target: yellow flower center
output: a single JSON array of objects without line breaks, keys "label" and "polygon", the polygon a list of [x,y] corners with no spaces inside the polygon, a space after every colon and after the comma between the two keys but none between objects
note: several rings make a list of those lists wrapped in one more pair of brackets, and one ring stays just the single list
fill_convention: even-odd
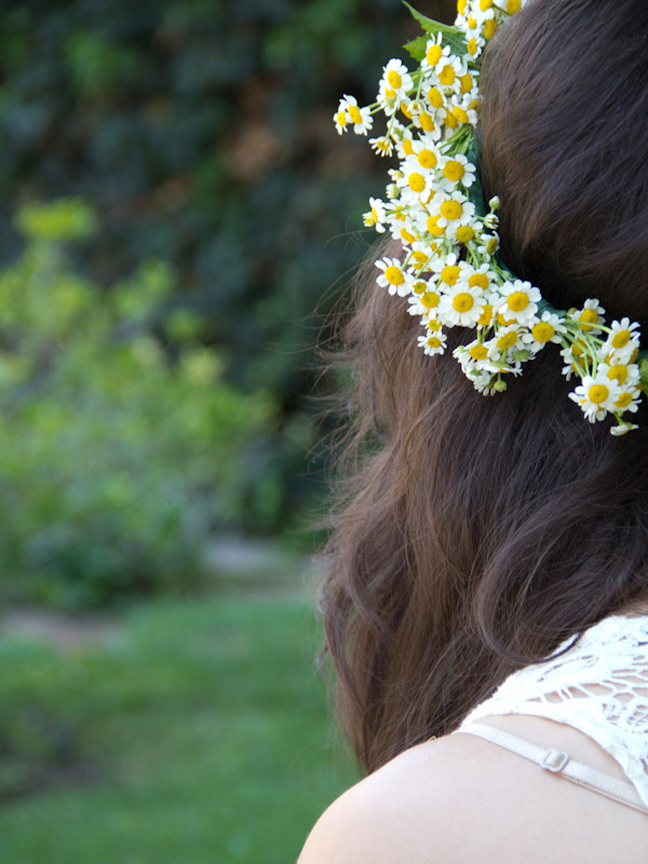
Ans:
[{"label": "yellow flower center", "polygon": [[469,28],[473,30],[477,28],[477,22],[473,15],[468,18],[468,19],[467,23]]},{"label": "yellow flower center", "polygon": [[451,286],[454,286],[458,280],[461,272],[459,266],[454,265],[452,266],[447,266],[442,270],[440,275],[442,281]]},{"label": "yellow flower center", "polygon": [[428,149],[424,149],[419,152],[418,157],[418,162],[423,168],[430,169],[435,167],[437,163],[437,157],[433,150]]},{"label": "yellow flower center", "polygon": [[499,243],[497,237],[492,237],[488,242],[486,248],[487,253],[491,255],[497,251]]},{"label": "yellow flower center", "polygon": [[498,22],[494,19],[490,19],[485,22],[484,27],[484,36],[487,40],[491,39],[494,34],[498,28]]},{"label": "yellow flower center", "polygon": [[457,4],[457,8],[458,14],[463,15],[466,9],[468,0],[458,0]]},{"label": "yellow flower center", "polygon": [[502,313],[498,313],[496,317],[499,324],[503,326],[508,326],[516,323],[515,319],[506,319]]},{"label": "yellow flower center", "polygon": [[419,120],[421,127],[424,131],[433,131],[435,127],[434,121],[430,114],[424,111],[419,114]]},{"label": "yellow flower center", "polygon": [[488,354],[488,350],[485,346],[481,344],[471,346],[468,350],[468,352],[473,359],[478,360],[482,360],[487,358]]},{"label": "yellow flower center", "polygon": [[470,74],[467,73],[460,77],[461,87],[461,93],[467,93],[472,89],[473,85],[473,80]]},{"label": "yellow flower center", "polygon": [[484,290],[488,288],[490,283],[489,279],[487,275],[483,273],[473,273],[469,278],[468,282],[470,287],[478,287]]},{"label": "yellow flower center", "polygon": [[420,295],[421,294],[425,293],[427,286],[426,282],[422,281],[423,280],[419,280],[414,283],[412,287],[414,292]]},{"label": "yellow flower center", "polygon": [[596,310],[587,308],[583,310],[579,318],[579,326],[584,330],[588,330],[592,329],[591,325],[596,325],[600,319]]},{"label": "yellow flower center", "polygon": [[449,86],[453,84],[455,80],[456,76],[455,70],[452,66],[448,64],[443,67],[443,68],[439,73],[439,80],[441,84],[445,86]]},{"label": "yellow flower center", "polygon": [[493,4],[493,0],[479,0],[479,4],[480,8],[482,11],[486,11],[491,8],[492,8]]},{"label": "yellow flower center", "polygon": [[479,326],[485,327],[490,325],[492,319],[493,309],[492,305],[486,304],[482,313],[480,317],[477,322]]},{"label": "yellow flower center", "polygon": [[441,328],[441,323],[435,319],[431,319],[427,321],[427,326],[430,331],[435,332],[439,331]]},{"label": "yellow flower center", "polygon": [[527,293],[523,291],[516,291],[509,295],[508,300],[508,308],[514,312],[520,312],[525,310],[529,303],[529,297]]},{"label": "yellow flower center", "polygon": [[631,331],[627,330],[620,330],[613,336],[611,344],[616,349],[620,349],[626,346],[630,340],[631,336]]},{"label": "yellow flower center", "polygon": [[442,346],[441,340],[437,337],[432,336],[427,339],[427,344],[432,348],[438,348]]},{"label": "yellow flower center", "polygon": [[425,180],[423,176],[416,172],[414,172],[409,175],[408,182],[409,187],[413,192],[420,193],[424,190],[425,186]]},{"label": "yellow flower center", "polygon": [[439,109],[443,106],[444,102],[443,96],[438,88],[432,86],[428,93],[428,100],[435,109]]},{"label": "yellow flower center", "polygon": [[507,350],[513,346],[517,341],[517,334],[513,331],[500,336],[496,343],[497,347],[501,350]]},{"label": "yellow flower center", "polygon": [[633,399],[633,394],[628,392],[623,392],[619,397],[615,403],[615,407],[622,409],[626,408],[632,403]]},{"label": "yellow flower center", "polygon": [[478,48],[478,44],[476,38],[471,38],[467,44],[467,50],[470,55],[473,56],[477,53]]},{"label": "yellow flower center", "polygon": [[337,121],[339,125],[343,127],[347,125],[348,121],[345,112],[342,110],[340,110],[337,115]]},{"label": "yellow flower center", "polygon": [[452,110],[453,114],[458,121],[463,124],[467,124],[469,121],[468,115],[464,109],[457,105],[455,105]]},{"label": "yellow flower center", "polygon": [[451,182],[459,182],[463,177],[465,173],[464,166],[459,162],[455,160],[450,160],[445,165],[443,169],[444,176]]},{"label": "yellow flower center", "polygon": [[626,366],[620,364],[611,367],[606,375],[612,380],[616,380],[621,386],[627,380],[628,376],[628,370]]},{"label": "yellow flower center", "polygon": [[464,292],[459,293],[453,298],[452,303],[453,308],[460,314],[465,313],[471,310],[474,304],[474,299],[471,294]]},{"label": "yellow flower center", "polygon": [[520,10],[521,6],[521,0],[507,0],[506,9],[508,14],[512,15],[516,13]]},{"label": "yellow flower center", "polygon": [[390,86],[393,90],[397,90],[401,88],[402,84],[402,79],[398,72],[394,70],[390,70],[387,76],[387,80]]},{"label": "yellow flower center", "polygon": [[414,251],[412,254],[412,258],[417,269],[421,269],[429,260],[429,256],[421,251]]},{"label": "yellow flower center", "polygon": [[453,200],[446,200],[441,205],[441,215],[450,222],[460,218],[463,212],[463,208],[460,202]]},{"label": "yellow flower center", "polygon": [[434,308],[439,305],[440,300],[440,296],[438,293],[431,291],[426,291],[420,298],[422,304],[428,309]]},{"label": "yellow flower center", "polygon": [[444,120],[445,125],[449,128],[454,129],[459,125],[457,119],[451,111],[447,111]]},{"label": "yellow flower center", "polygon": [[350,105],[348,109],[349,114],[351,121],[355,124],[362,124],[362,118],[360,110],[357,105]]},{"label": "yellow flower center", "polygon": [[371,216],[373,220],[374,223],[378,223],[379,221],[378,215],[377,211],[375,207],[371,207]]},{"label": "yellow flower center", "polygon": [[441,57],[442,55],[442,47],[438,45],[433,45],[427,50],[426,57],[427,61],[430,66],[435,66]]},{"label": "yellow flower center", "polygon": [[376,149],[387,152],[390,148],[390,143],[389,139],[385,138],[381,138],[376,141],[375,146],[378,148]]},{"label": "yellow flower center", "polygon": [[436,216],[430,216],[427,221],[427,228],[428,232],[434,236],[439,236],[443,235],[445,229],[439,226],[438,221],[440,217]]},{"label": "yellow flower center", "polygon": [[[400,237],[408,243],[412,244],[417,240],[411,233],[407,231],[404,227],[400,232]],[[373,214],[373,209],[372,212]]]},{"label": "yellow flower center", "polygon": [[588,397],[590,401],[596,405],[600,405],[606,401],[609,397],[610,393],[609,389],[605,385],[597,384],[590,387],[588,391]]},{"label": "yellow flower center", "polygon": [[409,104],[403,103],[401,106],[401,110],[405,117],[411,120],[413,115],[412,112],[411,108]]},{"label": "yellow flower center", "polygon": [[398,286],[403,284],[405,280],[404,274],[402,272],[398,267],[392,265],[387,267],[384,274],[388,282],[393,285]]},{"label": "yellow flower center", "polygon": [[414,151],[413,150],[413,145],[411,139],[405,138],[402,143],[404,153],[407,155],[412,155]]},{"label": "yellow flower center", "polygon": [[532,334],[537,342],[542,343],[549,342],[555,334],[555,329],[552,324],[546,321],[541,321],[532,328]]},{"label": "yellow flower center", "polygon": [[456,237],[459,243],[465,244],[469,242],[474,239],[475,235],[474,229],[470,226],[460,226],[456,232]]}]

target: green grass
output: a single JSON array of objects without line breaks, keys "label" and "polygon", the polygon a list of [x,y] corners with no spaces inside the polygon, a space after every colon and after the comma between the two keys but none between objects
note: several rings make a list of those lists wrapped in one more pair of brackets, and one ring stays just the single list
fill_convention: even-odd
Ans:
[{"label": "green grass", "polygon": [[308,604],[297,598],[254,599],[237,597],[149,605],[133,612],[109,642],[66,656],[51,647],[13,639],[0,641],[0,731],[24,744],[36,765],[41,738],[45,741],[40,758],[56,776],[57,762],[93,780],[83,785],[57,782],[0,805],[0,860],[5,864],[140,864],[285,864],[294,861],[315,817],[354,778],[349,767],[342,768],[333,741],[325,694],[313,661],[318,637]]}]

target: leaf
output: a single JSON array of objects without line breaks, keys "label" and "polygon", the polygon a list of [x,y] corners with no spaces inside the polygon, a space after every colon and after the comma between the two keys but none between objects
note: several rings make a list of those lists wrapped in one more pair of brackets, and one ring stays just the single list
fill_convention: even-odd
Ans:
[{"label": "leaf", "polygon": [[407,50],[411,57],[418,62],[422,61],[425,56],[426,52],[427,38],[423,36],[420,36],[415,39],[407,43],[403,46],[405,50]]},{"label": "leaf", "polygon": [[640,375],[641,382],[646,389],[648,389],[648,356],[647,352],[641,351],[639,355],[640,359],[639,365]]},{"label": "leaf", "polygon": [[[403,0],[404,4],[408,9],[412,15],[421,25],[425,33],[435,35],[442,34],[443,42],[449,46],[454,54],[465,54],[467,45],[465,36],[461,30],[457,27],[440,23],[424,15],[416,10],[405,0]],[[411,42],[404,47],[414,56],[410,50]],[[419,40],[414,40],[415,44]],[[418,51],[418,45],[415,49]],[[423,59],[417,57],[414,59]]]}]

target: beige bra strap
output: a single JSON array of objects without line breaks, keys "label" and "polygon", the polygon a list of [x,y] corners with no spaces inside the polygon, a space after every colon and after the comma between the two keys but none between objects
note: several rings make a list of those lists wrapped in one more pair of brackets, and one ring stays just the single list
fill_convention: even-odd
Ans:
[{"label": "beige bra strap", "polygon": [[536,763],[545,770],[563,777],[579,785],[648,815],[648,808],[644,803],[633,785],[617,779],[570,759],[566,752],[555,750],[545,750],[517,737],[485,724],[472,723],[456,731],[475,735]]}]

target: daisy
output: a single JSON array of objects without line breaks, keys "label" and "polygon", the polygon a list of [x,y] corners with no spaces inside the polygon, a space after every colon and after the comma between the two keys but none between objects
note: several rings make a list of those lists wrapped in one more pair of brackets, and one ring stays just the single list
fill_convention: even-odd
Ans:
[{"label": "daisy", "polygon": [[442,295],[438,309],[439,317],[450,326],[457,326],[474,327],[481,316],[484,309],[485,303],[483,292],[478,288],[471,288],[461,283],[450,288]]},{"label": "daisy", "polygon": [[496,16],[496,10],[494,0],[478,0],[478,2],[474,3],[471,10],[471,13],[477,23],[478,27],[483,28],[487,21],[494,20]]},{"label": "daisy", "polygon": [[393,140],[387,136],[382,136],[377,138],[370,138],[369,143],[374,152],[381,156],[392,156],[394,148]]},{"label": "daisy", "polygon": [[462,155],[455,155],[451,158],[444,158],[440,166],[444,180],[444,185],[451,191],[458,183],[465,188],[469,188],[475,181],[475,173],[476,169],[474,165],[468,162],[467,158]]},{"label": "daisy", "polygon": [[565,326],[557,315],[548,311],[544,311],[540,319],[531,328],[528,332],[524,333],[522,339],[528,349],[534,354],[538,353],[548,342],[560,343],[562,335],[567,332]]},{"label": "daisy", "polygon": [[369,202],[370,206],[370,210],[362,216],[365,227],[374,227],[378,233],[384,233],[386,229],[384,224],[386,217],[385,205],[381,200],[370,197]]},{"label": "daisy", "polygon": [[582,310],[577,310],[571,313],[571,317],[578,324],[581,329],[594,335],[601,332],[597,325],[604,324],[604,319],[605,311],[597,299],[589,299],[585,301]]},{"label": "daisy", "polygon": [[461,279],[467,281],[469,287],[480,287],[484,292],[488,291],[496,278],[496,274],[490,268],[488,263],[483,263],[479,268],[475,268],[469,265],[465,265],[462,271]]},{"label": "daisy", "polygon": [[480,244],[477,250],[478,254],[485,256],[494,256],[499,247],[499,237],[497,232],[489,233],[484,233],[480,238]]},{"label": "daisy", "polygon": [[418,337],[418,346],[423,348],[425,354],[432,356],[436,354],[442,354],[445,352],[447,335],[440,330],[433,333],[429,333]]},{"label": "daisy", "polygon": [[418,170],[425,172],[433,172],[439,165],[442,158],[436,144],[433,135],[426,135],[412,142],[412,151],[405,161],[409,164],[415,165]]},{"label": "daisy", "polygon": [[524,350],[524,344],[521,339],[522,333],[519,327],[513,324],[503,327],[499,327],[494,337],[488,342],[490,359],[498,363],[507,362],[513,351]]},{"label": "daisy", "polygon": [[391,59],[383,69],[383,74],[379,86],[378,103],[382,106],[385,113],[390,114],[395,111],[406,97],[407,93],[413,88],[413,80],[407,68],[403,62],[397,59]]},{"label": "daisy", "polygon": [[435,68],[435,73],[434,77],[445,95],[454,94],[459,94],[461,90],[461,79],[467,72],[467,68],[464,62],[458,57],[444,57]]},{"label": "daisy", "polygon": [[410,305],[408,310],[411,315],[418,315],[426,319],[431,318],[436,319],[436,311],[440,305],[441,295],[433,286],[428,283],[426,288],[422,293],[417,292],[409,297],[408,301]]},{"label": "daisy", "polygon": [[[349,123],[353,125],[353,130],[355,134],[366,135],[368,130],[372,128],[373,124],[373,119],[371,116],[369,107],[360,108],[355,97],[347,95],[344,95],[339,104],[338,110],[334,118],[338,134],[342,134]],[[346,123],[342,122],[346,118]]]},{"label": "daisy", "polygon": [[635,387],[639,384],[640,378],[640,372],[638,364],[625,364],[616,362],[612,366],[608,363],[601,363],[598,367],[598,371],[599,375],[605,375],[611,380],[615,381],[620,387],[625,388]]},{"label": "daisy", "polygon": [[408,204],[425,203],[430,197],[434,184],[434,176],[431,172],[423,170],[418,164],[418,160],[409,161],[411,157],[407,157],[406,161],[402,165],[403,170],[400,172],[400,176],[396,180],[396,184],[399,189],[402,200]]},{"label": "daisy", "polygon": [[603,420],[608,412],[616,411],[615,404],[621,394],[621,390],[616,382],[603,375],[583,377],[581,384],[568,396],[580,406],[586,418],[592,423]]},{"label": "daisy", "polygon": [[421,62],[421,67],[427,74],[436,67],[442,59],[449,58],[450,52],[450,46],[443,47],[442,42],[442,34],[438,33],[436,37],[428,40],[426,47],[426,52],[425,56]]},{"label": "daisy", "polygon": [[475,213],[475,207],[472,203],[468,201],[467,197],[458,191],[450,193],[441,192],[436,195],[431,203],[430,208],[432,215],[438,215],[438,226],[444,229],[455,230],[463,223],[472,219]]},{"label": "daisy", "polygon": [[504,315],[507,320],[516,322],[522,325],[530,326],[537,322],[536,314],[538,310],[538,303],[541,299],[540,291],[529,282],[517,279],[513,282],[504,283],[499,289],[501,300],[496,311]]},{"label": "daisy", "polygon": [[410,293],[412,280],[411,275],[403,270],[402,262],[397,259],[387,257],[376,261],[376,266],[384,272],[376,280],[378,285],[388,288],[390,294],[397,294],[400,296],[406,296]]},{"label": "daisy", "polygon": [[604,356],[612,355],[620,361],[626,363],[630,361],[639,346],[640,332],[640,325],[636,322],[630,322],[629,317],[625,317],[619,321],[613,321],[611,325],[610,332],[606,341],[599,352]]},{"label": "daisy", "polygon": [[614,403],[615,411],[622,413],[628,411],[631,413],[637,413],[641,396],[641,392],[637,387],[633,387],[625,385],[622,389],[618,397]]}]

